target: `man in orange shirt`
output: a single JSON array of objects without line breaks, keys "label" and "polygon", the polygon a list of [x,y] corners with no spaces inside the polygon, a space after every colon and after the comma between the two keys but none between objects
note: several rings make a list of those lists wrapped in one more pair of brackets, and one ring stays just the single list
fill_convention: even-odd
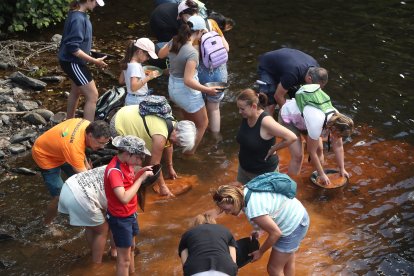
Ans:
[{"label": "man in orange shirt", "polygon": [[97,150],[104,147],[108,143],[110,136],[109,125],[103,121],[95,121],[91,123],[87,120],[79,118],[74,118],[65,121],[55,126],[37,138],[32,149],[32,156],[34,160],[41,169],[41,174],[50,193],[53,197],[47,209],[44,223],[49,224],[57,214],[57,204],[59,200],[60,191],[64,182],[61,177],[61,170],[63,170],[68,177],[76,173],[82,172],[91,168],[86,159],[85,150],[87,146],[93,150]]}]

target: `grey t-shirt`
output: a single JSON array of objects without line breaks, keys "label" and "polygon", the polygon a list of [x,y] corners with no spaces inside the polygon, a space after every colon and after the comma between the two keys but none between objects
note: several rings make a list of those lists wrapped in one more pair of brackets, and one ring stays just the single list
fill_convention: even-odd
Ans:
[{"label": "grey t-shirt", "polygon": [[172,76],[179,78],[183,78],[186,64],[188,60],[194,60],[196,63],[196,67],[198,67],[199,61],[199,56],[198,52],[191,44],[187,43],[183,45],[177,54],[170,52],[168,56],[169,57],[170,65],[169,71]]}]

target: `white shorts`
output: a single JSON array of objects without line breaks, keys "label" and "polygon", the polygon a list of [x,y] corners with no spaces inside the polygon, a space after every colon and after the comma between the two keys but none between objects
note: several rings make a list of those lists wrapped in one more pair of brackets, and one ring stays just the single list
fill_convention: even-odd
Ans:
[{"label": "white shorts", "polygon": [[58,210],[61,213],[68,214],[70,218],[70,224],[74,226],[97,226],[103,224],[105,221],[104,215],[101,211],[97,212],[90,211],[88,212],[83,208],[75,198],[72,191],[66,183],[62,187],[59,199]]}]

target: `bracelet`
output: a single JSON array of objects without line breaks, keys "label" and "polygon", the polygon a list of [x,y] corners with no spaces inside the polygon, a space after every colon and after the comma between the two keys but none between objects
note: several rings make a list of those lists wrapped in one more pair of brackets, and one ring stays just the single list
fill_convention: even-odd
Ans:
[{"label": "bracelet", "polygon": [[172,163],[168,163],[167,166],[168,167],[172,167],[174,165]]}]

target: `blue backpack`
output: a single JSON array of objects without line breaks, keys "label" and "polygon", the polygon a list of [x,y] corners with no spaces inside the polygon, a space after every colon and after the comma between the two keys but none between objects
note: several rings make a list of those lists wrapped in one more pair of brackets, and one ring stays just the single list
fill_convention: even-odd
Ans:
[{"label": "blue backpack", "polygon": [[254,178],[247,183],[244,187],[248,189],[248,191],[245,196],[245,208],[249,200],[252,192],[266,192],[277,193],[282,194],[291,199],[296,196],[297,185],[295,181],[291,179],[288,175],[282,173],[274,172],[268,172],[270,173],[265,173]]}]

